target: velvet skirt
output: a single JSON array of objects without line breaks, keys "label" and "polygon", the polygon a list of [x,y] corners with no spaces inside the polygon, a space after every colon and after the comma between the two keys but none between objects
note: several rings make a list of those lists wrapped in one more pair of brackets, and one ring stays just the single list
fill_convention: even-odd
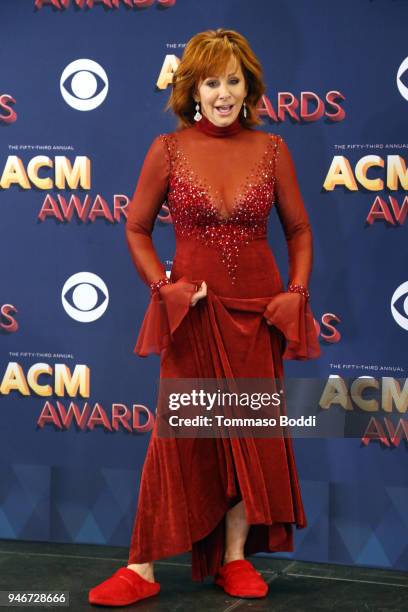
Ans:
[{"label": "velvet skirt", "polygon": [[[192,579],[198,581],[215,574],[222,564],[225,548],[225,516],[230,508],[242,500],[249,529],[244,553],[293,551],[293,528],[303,529],[307,524],[299,484],[292,442],[289,436],[265,438],[251,437],[165,438],[158,435],[156,418],[143,467],[137,508],[129,551],[128,563],[146,563],[192,550]],[[313,359],[321,354],[310,305],[301,294],[286,293],[271,250],[266,240],[255,240],[241,249],[237,282],[232,284],[213,249],[200,246],[199,254],[191,249],[191,242],[178,244],[171,275],[172,283],[151,298],[133,352],[143,357],[151,353],[160,354],[160,378],[207,378],[247,378],[284,379],[283,359]],[[203,279],[207,285],[207,296],[190,306],[191,297]]]}]

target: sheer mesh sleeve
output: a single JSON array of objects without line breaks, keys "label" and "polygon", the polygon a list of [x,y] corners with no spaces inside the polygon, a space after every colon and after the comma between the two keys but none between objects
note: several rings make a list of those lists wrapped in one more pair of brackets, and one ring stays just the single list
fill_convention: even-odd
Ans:
[{"label": "sheer mesh sleeve", "polygon": [[146,155],[134,193],[128,207],[128,215],[126,223],[126,238],[129,250],[134,264],[143,281],[147,284],[156,281],[165,276],[165,269],[159,258],[153,245],[152,236],[155,220],[166,198],[168,187],[170,165],[167,148],[164,138],[161,134],[155,138]]},{"label": "sheer mesh sleeve", "polygon": [[[161,135],[154,140],[147,153],[141,171],[134,194],[129,205],[126,226],[126,237],[131,256],[137,270],[144,282],[148,284],[166,276],[166,271],[156,252],[152,239],[152,234],[156,218],[167,195],[170,170],[170,162],[165,137]],[[159,354],[165,349],[172,340],[174,333],[189,310],[191,298],[195,291],[195,282],[182,276],[177,282],[161,287],[159,293],[155,293],[151,298],[133,351],[143,357],[153,352]]]},{"label": "sheer mesh sleeve", "polygon": [[[312,233],[308,217],[300,191],[293,160],[287,145],[284,140],[280,139],[276,168],[277,212],[283,228],[288,246],[289,266],[289,281],[308,287],[312,266],[313,256]],[[310,304],[302,294],[284,291],[275,295],[265,309],[264,316],[269,323],[281,331],[284,340],[283,359],[304,360],[319,357],[321,353],[313,315]]]},{"label": "sheer mesh sleeve", "polygon": [[289,267],[289,281],[303,285],[308,286],[313,260],[313,249],[311,228],[300,190],[292,157],[286,142],[282,139],[279,146],[276,171],[277,203],[276,209],[284,231],[288,247]]}]

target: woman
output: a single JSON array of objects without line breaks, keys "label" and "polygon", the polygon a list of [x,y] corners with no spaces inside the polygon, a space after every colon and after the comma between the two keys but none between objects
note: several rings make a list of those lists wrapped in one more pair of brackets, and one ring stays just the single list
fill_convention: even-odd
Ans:
[{"label": "woman", "polygon": [[[282,359],[307,359],[319,356],[320,351],[309,301],[308,285],[312,264],[312,235],[289,150],[281,136],[253,129],[259,122],[255,109],[265,89],[260,66],[246,39],[235,31],[221,29],[199,33],[189,41],[174,77],[172,92],[168,105],[180,119],[177,131],[156,137],[148,151],[128,213],[126,235],[132,259],[141,278],[151,287],[152,295],[134,351],[142,357],[154,352],[161,355],[160,378],[200,379],[279,378],[283,376]],[[211,574],[228,595],[242,597],[265,597],[269,587],[245,556],[258,552],[293,551],[293,524],[302,529],[306,524],[291,441],[289,437],[257,438],[164,438],[157,435],[157,418],[143,468],[138,506],[127,565],[90,591],[89,602],[108,605],[126,605],[156,594],[161,588],[154,578],[153,561],[192,550],[192,579],[199,582]],[[170,211],[176,238],[176,251],[169,279],[150,239],[155,221],[165,200]],[[274,204],[287,239],[289,259],[289,284],[286,292],[267,238],[266,222]]]}]

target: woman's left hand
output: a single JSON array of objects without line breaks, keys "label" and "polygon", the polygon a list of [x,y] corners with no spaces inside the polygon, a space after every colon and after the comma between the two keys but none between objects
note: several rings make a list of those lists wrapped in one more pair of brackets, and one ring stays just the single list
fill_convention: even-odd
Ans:
[{"label": "woman's left hand", "polygon": [[277,317],[281,320],[287,310],[288,316],[293,316],[293,312],[299,312],[306,302],[306,299],[301,293],[284,291],[276,294],[265,308],[263,315],[268,325],[274,325]]}]

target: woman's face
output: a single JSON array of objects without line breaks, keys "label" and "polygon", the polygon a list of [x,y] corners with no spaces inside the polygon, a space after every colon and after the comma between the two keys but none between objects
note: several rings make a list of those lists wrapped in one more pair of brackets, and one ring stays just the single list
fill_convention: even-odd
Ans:
[{"label": "woman's face", "polygon": [[209,76],[199,82],[195,99],[196,103],[199,100],[201,113],[214,124],[221,127],[230,125],[237,117],[247,93],[247,89],[243,73],[239,62],[235,57],[231,57],[223,73],[218,75]]}]

